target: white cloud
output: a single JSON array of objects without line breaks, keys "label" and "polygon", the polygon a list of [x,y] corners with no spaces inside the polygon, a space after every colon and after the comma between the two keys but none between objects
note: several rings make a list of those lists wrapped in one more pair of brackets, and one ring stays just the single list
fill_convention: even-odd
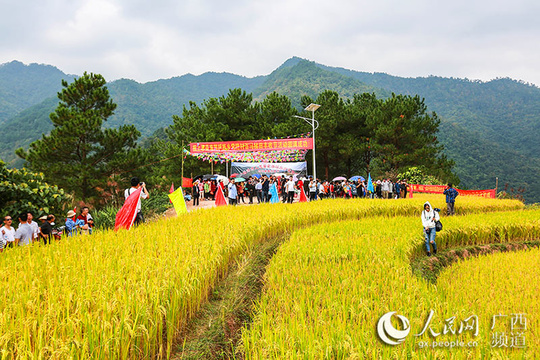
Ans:
[{"label": "white cloud", "polygon": [[296,55],[331,66],[339,66],[361,71],[379,71],[401,76],[420,76],[435,75],[487,80],[497,77],[512,77],[540,85],[540,49],[535,45],[540,33],[540,23],[535,18],[540,12],[540,3],[531,0],[505,1],[438,1],[418,0],[404,1],[390,0],[377,2],[348,0],[323,1],[283,0],[270,1],[250,0],[227,1],[217,0],[160,0],[152,2],[140,0],[55,0],[44,2],[25,0],[14,2],[0,0],[0,32],[10,35],[0,37],[0,63],[15,60],[53,64],[68,73],[80,74],[85,71],[102,73],[107,79],[130,78],[143,82],[190,73],[198,74],[208,71],[226,71],[248,76],[267,74],[288,58]]}]

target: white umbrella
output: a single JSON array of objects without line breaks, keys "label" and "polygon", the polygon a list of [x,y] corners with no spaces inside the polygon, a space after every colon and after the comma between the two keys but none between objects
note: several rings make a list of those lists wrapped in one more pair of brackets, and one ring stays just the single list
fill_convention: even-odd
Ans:
[{"label": "white umbrella", "polygon": [[229,181],[230,180],[226,177],[222,175],[218,175],[216,179],[219,184],[220,181],[224,183],[224,185],[228,185]]}]

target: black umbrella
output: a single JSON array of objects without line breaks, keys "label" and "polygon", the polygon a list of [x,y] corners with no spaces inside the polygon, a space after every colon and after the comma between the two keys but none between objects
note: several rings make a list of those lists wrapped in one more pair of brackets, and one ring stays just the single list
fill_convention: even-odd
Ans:
[{"label": "black umbrella", "polygon": [[206,174],[204,175],[199,175],[193,178],[193,181],[200,179],[202,179],[204,181],[209,180],[215,176],[211,174]]}]

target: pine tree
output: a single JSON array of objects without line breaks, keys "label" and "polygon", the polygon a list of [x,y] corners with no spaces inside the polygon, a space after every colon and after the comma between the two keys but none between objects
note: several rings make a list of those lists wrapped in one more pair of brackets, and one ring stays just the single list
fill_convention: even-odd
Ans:
[{"label": "pine tree", "polygon": [[86,201],[91,197],[97,194],[96,188],[100,187],[110,175],[121,170],[129,162],[136,162],[132,157],[135,153],[136,141],[140,134],[134,125],[125,125],[117,129],[103,129],[103,124],[112,115],[117,106],[110,98],[105,79],[100,74],[86,73],[69,85],[65,80],[61,81],[64,88],[58,95],[60,102],[55,111],[49,115],[54,127],[51,133],[32,143],[26,153],[22,148],[16,151],[17,155],[26,160],[32,170],[43,172],[46,178]]}]

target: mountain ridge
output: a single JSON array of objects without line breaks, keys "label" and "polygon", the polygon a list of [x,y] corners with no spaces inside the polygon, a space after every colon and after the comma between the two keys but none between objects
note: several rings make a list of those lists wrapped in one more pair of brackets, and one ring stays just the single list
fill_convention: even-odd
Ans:
[{"label": "mountain ridge", "polygon": [[[148,136],[160,128],[168,126],[172,121],[172,115],[182,114],[182,108],[192,101],[199,104],[209,98],[225,96],[230,88],[241,88],[258,100],[275,91],[290,97],[293,104],[299,108],[301,96],[307,95],[314,99],[320,91],[329,89],[337,92],[346,99],[356,93],[369,92],[385,98],[393,92],[423,97],[430,111],[435,111],[441,119],[440,141],[447,147],[446,154],[456,158],[456,172],[462,174],[463,185],[467,187],[486,186],[490,183],[483,175],[468,176],[477,169],[485,175],[486,171],[481,159],[486,159],[488,169],[492,164],[494,173],[501,172],[501,184],[514,177],[515,183],[524,184],[515,180],[521,175],[512,174],[506,163],[514,164],[523,176],[534,177],[536,169],[540,171],[539,149],[540,127],[540,88],[524,82],[505,78],[494,79],[487,82],[464,79],[433,76],[410,78],[403,78],[383,73],[370,73],[327,66],[297,57],[291,57],[269,74],[251,78],[226,72],[207,72],[200,75],[186,74],[170,78],[141,83],[131,79],[118,79],[107,84],[112,98],[118,105],[115,115],[107,122],[107,126],[116,127],[125,124],[135,124],[144,136]],[[61,80],[57,84],[45,75],[44,87],[50,86],[49,97],[20,111],[4,122],[5,129],[14,135],[14,139],[8,139],[0,145],[0,157],[14,165],[21,166],[21,160],[15,160],[13,152],[16,147],[25,147],[52,128],[48,115],[54,110],[58,102],[54,94],[61,89]],[[539,180],[527,180],[528,189],[539,195],[533,198],[540,200]],[[3,96],[6,92],[7,80],[0,84],[0,103],[9,101],[14,95]],[[22,84],[23,91],[33,92],[32,81],[37,81],[30,76]],[[63,73],[53,66],[45,65],[48,73],[60,78]],[[24,64],[16,62],[7,67],[11,69],[29,70]],[[473,150],[477,159],[472,159],[467,154],[466,146]],[[41,65],[33,64],[32,71],[39,69]],[[505,158],[500,161],[493,154],[499,154]],[[0,65],[0,80],[4,67]],[[461,148],[455,148],[454,143],[459,143]],[[68,79],[76,75],[63,75]],[[471,146],[475,141],[482,145]]]}]

